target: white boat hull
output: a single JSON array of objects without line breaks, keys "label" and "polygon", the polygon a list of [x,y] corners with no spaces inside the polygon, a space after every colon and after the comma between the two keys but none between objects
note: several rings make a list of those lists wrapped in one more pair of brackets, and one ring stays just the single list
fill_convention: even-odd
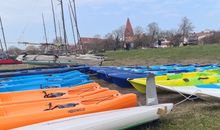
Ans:
[{"label": "white boat hull", "polygon": [[159,119],[161,115],[162,114],[166,114],[170,112],[173,107],[173,104],[159,104],[161,105],[149,106],[145,106],[130,108],[111,111],[97,113],[84,115],[61,119],[42,123],[32,125],[24,127],[13,129],[16,130],[112,130],[129,128],[130,127],[135,126],[148,122]]},{"label": "white boat hull", "polygon": [[23,55],[18,56],[17,59],[18,60],[24,62],[22,63],[35,64],[75,64],[73,65],[78,64],[95,65],[99,65],[105,60],[101,57],[90,54],[86,54],[84,55],[77,55],[63,56],[59,56],[55,61],[55,57],[52,55],[27,55],[23,60]]},{"label": "white boat hull", "polygon": [[220,88],[220,84],[218,83],[214,85],[218,85],[219,87],[213,88],[202,88],[195,86],[175,86],[169,87],[171,86],[165,86],[159,85],[158,87],[161,89],[170,91],[175,92],[182,94],[190,95],[199,97],[201,99],[208,101],[220,101]]}]

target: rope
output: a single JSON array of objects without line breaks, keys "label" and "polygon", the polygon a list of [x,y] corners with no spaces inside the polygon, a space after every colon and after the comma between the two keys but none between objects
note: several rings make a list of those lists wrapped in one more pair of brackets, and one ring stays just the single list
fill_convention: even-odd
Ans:
[{"label": "rope", "polygon": [[185,99],[175,104],[174,103],[174,107],[175,107],[187,101],[187,100],[192,101],[196,99],[198,99],[198,97],[192,98],[191,97],[195,96],[196,93],[201,92],[201,90],[197,90],[190,95],[188,96],[184,95],[183,93],[179,91],[174,88],[174,92],[175,91],[185,98]]},{"label": "rope", "polygon": [[[18,41],[22,41],[20,40],[24,39],[24,35],[27,29],[30,24],[30,22],[26,21],[25,25],[22,31],[20,36],[18,37]],[[35,12],[37,8],[39,1],[40,0],[35,0],[35,2],[33,2],[33,8],[32,12]]]}]

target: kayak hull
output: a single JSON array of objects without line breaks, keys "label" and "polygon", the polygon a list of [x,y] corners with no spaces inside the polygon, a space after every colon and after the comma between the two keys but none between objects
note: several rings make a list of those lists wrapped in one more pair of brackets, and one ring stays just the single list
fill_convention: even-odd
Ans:
[{"label": "kayak hull", "polygon": [[[8,105],[0,107],[0,123],[1,129],[10,129],[41,122],[57,119],[73,116],[81,115],[86,114],[98,112],[111,110],[131,107],[135,107],[137,103],[137,98],[135,94],[131,94],[121,95],[119,92],[111,90],[113,91],[108,90],[110,91],[105,91],[94,95],[88,96],[80,100],[66,99],[53,101],[34,103],[19,104],[13,105]],[[53,104],[52,108],[51,108],[47,105],[51,103],[52,104]],[[76,104],[73,106],[69,106],[69,105],[74,104]],[[66,103],[69,103],[68,107],[67,107]]]},{"label": "kayak hull", "polygon": [[[155,120],[159,119],[161,115],[165,115],[169,113],[173,107],[173,104],[158,104],[160,105],[150,106],[145,106],[130,108],[111,111],[95,113],[96,114],[88,114],[86,115],[67,118],[41,123],[15,129],[16,130],[37,130],[41,129],[54,130],[116,130],[129,128]],[[158,111],[164,110],[163,114]]]},{"label": "kayak hull", "polygon": [[28,91],[16,92],[0,93],[0,106],[7,105],[17,104],[28,103],[39,102],[48,101],[65,99],[70,98],[78,99],[82,98],[86,96],[109,90],[110,89],[100,87],[100,85],[96,83],[89,83],[91,84],[87,84],[75,87],[67,88],[60,88],[41,90],[32,90]]}]

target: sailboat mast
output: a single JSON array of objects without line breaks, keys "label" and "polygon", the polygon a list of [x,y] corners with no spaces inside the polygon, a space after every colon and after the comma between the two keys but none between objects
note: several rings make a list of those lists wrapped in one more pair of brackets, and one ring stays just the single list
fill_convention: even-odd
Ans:
[{"label": "sailboat mast", "polygon": [[1,39],[0,38],[0,43],[2,52],[4,52],[4,50]]},{"label": "sailboat mast", "polygon": [[3,38],[5,46],[6,53],[8,51],[7,46],[5,35],[2,21],[1,17],[0,16],[0,21],[2,33]]},{"label": "sailboat mast", "polygon": [[45,23],[44,16],[42,12],[42,18],[43,24],[44,34],[46,43],[48,43],[47,35]]},{"label": "sailboat mast", "polygon": [[76,8],[76,4],[75,0],[73,0],[73,4],[74,12],[73,10],[74,13],[73,14],[75,22],[77,34],[78,42],[79,46],[80,44],[82,48],[81,47],[82,51],[84,51],[83,48],[84,48],[82,43],[81,42],[81,38],[78,25],[77,15],[76,11],[77,13]]},{"label": "sailboat mast", "polygon": [[66,55],[67,55],[68,48],[67,47],[67,38],[65,24],[64,12],[63,5],[63,0],[60,0],[61,8],[62,20],[63,26],[64,40],[65,47]]},{"label": "sailboat mast", "polygon": [[55,14],[53,1],[51,0],[52,9],[53,15],[54,26],[55,36],[56,42],[58,40],[57,37],[57,33],[56,20]]},{"label": "sailboat mast", "polygon": [[61,41],[60,41],[62,44],[63,40],[61,31],[61,27],[59,19],[58,22],[59,35]]},{"label": "sailboat mast", "polygon": [[75,47],[76,45],[76,40],[74,28],[73,19],[72,15],[73,11],[71,13],[71,9],[72,5],[70,1],[71,0],[69,0],[69,4],[68,9],[69,7],[69,12],[71,23],[72,30],[74,41]]},{"label": "sailboat mast", "polygon": [[76,28],[79,40],[80,38],[80,32],[79,31],[77,18],[76,7],[75,0],[73,0],[73,2],[74,14],[75,18],[74,16],[75,20]]}]

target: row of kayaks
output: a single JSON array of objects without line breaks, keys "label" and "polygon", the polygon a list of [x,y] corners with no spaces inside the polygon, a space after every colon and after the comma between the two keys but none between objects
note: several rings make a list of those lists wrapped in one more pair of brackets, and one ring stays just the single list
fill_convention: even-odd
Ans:
[{"label": "row of kayaks", "polygon": [[67,130],[74,129],[85,130],[89,129],[94,130],[108,130],[123,129],[136,126],[144,123],[159,119],[163,115],[169,113],[173,107],[173,104],[163,104],[152,106],[148,106],[136,107],[137,103],[137,98],[135,94],[122,94],[117,91],[102,87],[96,83],[87,84],[75,87],[67,88],[60,88],[40,90],[23,91],[10,93],[0,93],[0,128],[3,130],[11,129],[26,130],[37,130],[41,129],[56,130]]},{"label": "row of kayaks", "polygon": [[132,86],[132,84],[126,80],[128,79],[145,78],[150,74],[148,73],[152,73],[158,76],[169,74],[189,73],[190,72],[201,72],[212,69],[219,69],[219,66],[215,64],[205,65],[197,65],[199,64],[191,65],[187,65],[173,64],[175,65],[171,65],[153,66],[148,66],[150,67],[144,66],[124,67],[116,67],[112,66],[104,67],[91,67],[89,68],[89,72],[96,75],[99,78],[111,83],[117,84],[119,86],[125,88],[131,88]]},{"label": "row of kayaks", "polygon": [[[220,99],[220,77],[219,72],[220,70],[209,70],[211,71],[189,73],[177,74],[171,75],[172,78],[169,78],[169,75],[161,76],[156,77],[156,84],[158,87],[158,89],[163,90],[175,92],[182,94],[190,95],[199,97],[200,98],[206,100],[219,101]],[[142,93],[146,93],[146,87],[147,83],[146,82],[146,78],[138,78],[136,79],[128,79],[128,81],[132,84],[135,89]]]},{"label": "row of kayaks", "polygon": [[43,90],[45,91],[39,90],[32,91],[26,92],[18,92],[10,96],[11,93],[4,93],[1,95],[0,118],[0,125],[2,129],[9,129],[41,122],[62,118],[90,113],[98,112],[117,109],[132,107],[136,106],[136,94],[128,94],[122,95],[117,91],[113,90],[109,90],[105,88],[101,88],[98,84],[92,83],[94,84],[89,84],[77,87],[71,88],[61,89]]},{"label": "row of kayaks", "polygon": [[[156,84],[158,87],[158,89],[169,91],[176,92],[189,95],[197,96],[203,99],[208,100],[220,100],[220,86],[220,70],[219,66],[215,64],[203,65],[186,65],[175,64],[171,65],[153,66],[147,67],[143,66],[129,67],[90,67],[90,73],[94,73],[97,77],[107,81],[115,84],[121,87],[133,87],[141,93],[145,94],[146,90],[146,78],[150,73],[154,73],[156,76]],[[186,68],[184,67],[194,68],[194,71],[182,72],[177,72],[178,68]],[[160,72],[165,70],[168,72],[162,76]],[[175,67],[175,71],[173,70]]]},{"label": "row of kayaks", "polygon": [[[202,84],[215,83],[219,82],[220,70],[206,70],[208,71],[200,72],[194,72],[175,74],[169,74],[161,76],[156,76],[155,80],[157,85],[172,86],[185,86],[198,85]],[[131,79],[131,78],[127,80],[140,92],[143,93],[145,93],[146,85],[146,78],[141,78]]]},{"label": "row of kayaks", "polygon": [[24,130],[37,130],[41,129],[56,130],[71,130],[69,129],[86,130],[88,129],[93,130],[107,130],[124,129],[155,120],[159,119],[163,115],[169,113],[173,107],[173,104],[162,104],[158,105],[137,107],[137,96],[134,94],[122,94],[117,91],[102,87],[100,85],[89,80],[89,76],[75,69],[84,70],[88,68],[81,68],[67,69],[65,66],[60,68],[53,68],[53,73],[50,68],[45,69],[37,74],[37,69],[27,70],[28,72],[24,74],[18,74],[24,70],[18,70],[14,72],[0,72],[3,75],[10,73],[10,75],[0,78],[0,129],[3,130],[13,129]]}]

